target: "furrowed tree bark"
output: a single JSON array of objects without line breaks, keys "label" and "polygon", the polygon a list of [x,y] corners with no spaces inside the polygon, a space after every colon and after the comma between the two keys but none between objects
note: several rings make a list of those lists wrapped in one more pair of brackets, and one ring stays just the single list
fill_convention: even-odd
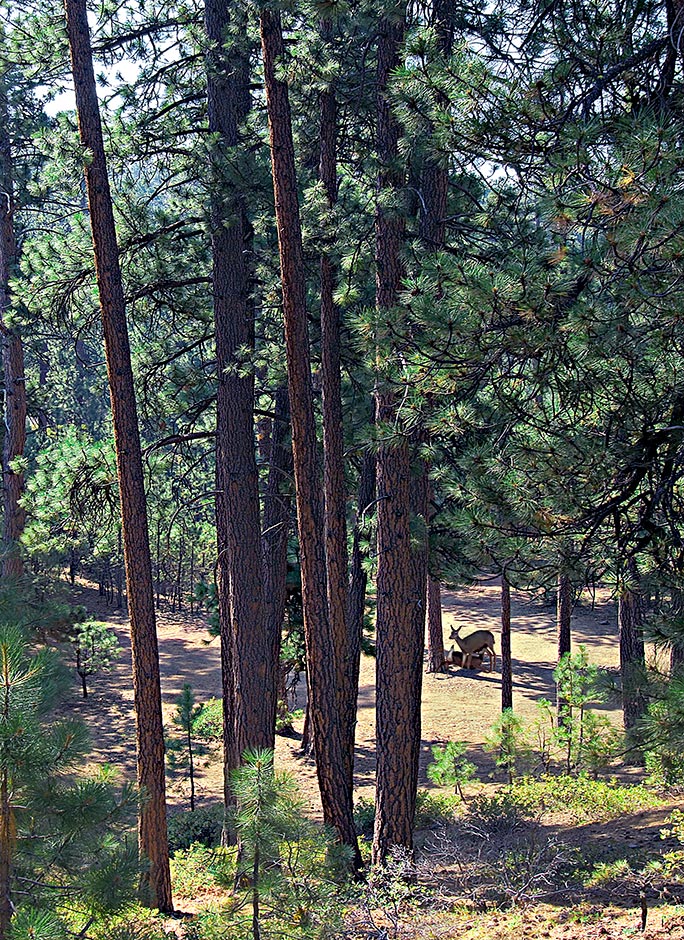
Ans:
[{"label": "furrowed tree bark", "polygon": [[[342,723],[342,747],[349,787],[353,790],[354,753],[360,646],[351,635],[352,626],[348,622],[349,565],[346,516],[347,496],[344,474],[344,432],[341,385],[341,325],[339,308],[334,301],[336,274],[330,251],[323,250],[320,263],[320,301],[324,471],[325,531],[328,603],[330,627],[335,647],[339,706]],[[328,88],[320,94],[320,149],[319,176],[325,190],[329,208],[333,208],[337,200],[337,105],[334,90]],[[324,42],[330,43],[334,37],[331,20],[321,20],[320,33]]]},{"label": "furrowed tree bark", "polygon": [[571,579],[565,574],[561,573],[558,578],[557,595],[557,625],[558,647],[558,662],[566,654],[571,652],[571,621],[573,592]]},{"label": "furrowed tree bark", "polygon": [[[684,666],[684,633],[680,633],[672,642],[670,652],[670,673],[673,674],[681,671]],[[684,617],[684,592],[679,588],[672,588],[672,612],[676,620],[681,624]]]},{"label": "furrowed tree bark", "polygon": [[306,306],[306,286],[288,88],[275,74],[285,53],[279,12],[267,9],[261,13],[261,33],[280,261],[291,417],[298,528],[301,558],[303,609],[309,685],[309,705],[315,740],[317,772],[325,822],[335,828],[342,842],[353,848],[355,866],[360,867],[361,862],[353,819],[352,793],[347,772],[349,758],[343,751],[342,720],[338,709],[336,650],[328,613],[323,504],[317,447]]},{"label": "furrowed tree bark", "polygon": [[626,731],[631,730],[643,715],[646,708],[643,686],[645,669],[645,653],[643,636],[641,628],[642,618],[642,599],[638,590],[638,574],[635,561],[632,557],[626,565],[626,580],[622,587],[618,602],[620,668],[622,687],[622,701],[624,725]]},{"label": "furrowed tree bark", "polygon": [[[410,537],[411,475],[409,442],[397,426],[397,391],[383,373],[384,363],[378,359],[376,382],[376,422],[380,431],[377,461],[377,645],[376,668],[377,721],[376,725],[377,761],[376,815],[372,855],[374,863],[382,863],[395,845],[412,852],[420,737],[420,705],[424,627],[417,629]],[[386,94],[390,74],[399,64],[405,17],[400,15],[381,20],[378,41],[377,104],[377,151],[381,169],[378,178],[378,204],[376,212],[376,294],[378,353],[389,354],[382,344],[390,334],[403,274],[401,254],[404,222],[400,211],[385,201],[404,184],[404,173],[397,167],[399,128],[392,114]]]},{"label": "furrowed tree bark", "polygon": [[26,439],[26,420],[27,408],[23,345],[20,335],[9,326],[8,318],[11,302],[9,283],[16,261],[17,248],[14,227],[13,167],[7,95],[4,78],[0,82],[0,331],[2,345],[4,400],[4,436],[2,462],[3,478],[3,495],[2,576],[6,579],[19,579],[24,571],[19,542],[24,530],[26,515],[20,501],[24,491],[24,471],[12,469],[15,459],[23,456]]},{"label": "furrowed tree bark", "polygon": [[[209,46],[207,57],[207,81],[209,132],[215,136],[210,156],[212,183],[210,208],[213,260],[212,278],[218,376],[216,454],[217,501],[216,508],[218,560],[217,572],[224,694],[224,760],[227,798],[228,777],[247,749],[274,747],[277,672],[267,627],[263,597],[261,532],[254,427],[254,375],[251,368],[240,369],[240,351],[254,347],[254,311],[250,296],[250,273],[246,257],[249,246],[249,228],[244,197],[230,178],[231,151],[240,144],[240,127],[250,111],[249,58],[244,17],[229,0],[205,0],[205,25]],[[225,49],[234,28],[230,50]]]},{"label": "furrowed tree bark", "polygon": [[441,672],[444,668],[444,648],[441,603],[441,589],[439,579],[428,576],[427,583],[427,624],[428,646],[428,660],[426,672],[430,673]]},{"label": "furrowed tree bark", "polygon": [[[362,548],[363,530],[368,521],[364,513],[374,500],[376,484],[376,462],[374,454],[366,453],[363,459],[358,488],[356,515],[353,530],[348,602],[348,623],[352,645],[352,660],[359,664],[364,623],[367,581],[367,574],[363,566],[365,555]],[[358,687],[358,665],[354,685]]]},{"label": "furrowed tree bark", "polygon": [[275,413],[270,436],[269,471],[264,494],[262,549],[263,555],[265,613],[270,647],[270,655],[278,666],[277,713],[287,710],[287,702],[281,703],[284,699],[284,677],[279,663],[282,629],[285,616],[287,592],[287,552],[290,523],[290,479],[292,472],[292,457],[288,439],[289,407],[287,388],[282,386],[275,393]]},{"label": "furrowed tree bark", "polygon": [[[443,249],[445,242],[448,187],[448,171],[443,159],[435,153],[428,153],[421,174],[421,193],[419,221],[419,234],[425,250],[431,252]],[[428,661],[427,672],[437,672],[443,669],[444,656],[440,584],[428,574],[426,608],[428,644]],[[445,0],[436,0],[434,7],[434,16],[438,39],[438,50],[445,56],[449,54],[452,46],[453,31],[448,22],[448,9]],[[441,103],[448,108],[448,99],[443,94]],[[433,499],[428,485],[428,500]],[[429,548],[426,544],[426,562]]]},{"label": "furrowed tree bark", "polygon": [[[571,648],[572,584],[570,578],[565,574],[561,572],[558,577],[557,594],[557,624],[558,658],[559,663],[564,655],[570,654]],[[557,719],[560,725],[566,721],[568,708],[567,704],[560,696],[556,689],[556,697]]]},{"label": "furrowed tree bark", "polygon": [[143,878],[144,899],[165,913],[173,912],[166,821],[164,748],[158,652],[145,491],[136,404],[124,299],[114,219],[96,89],[85,0],[65,0],[66,23],[70,49],[81,143],[85,152],[85,171],[112,410],[119,487],[131,637],[136,732],[138,784],[144,797],[139,816],[139,848],[149,863],[149,871]]},{"label": "furrowed tree bark", "polygon": [[502,684],[502,711],[513,708],[512,662],[511,649],[511,603],[510,586],[504,570],[501,581],[501,662]]}]

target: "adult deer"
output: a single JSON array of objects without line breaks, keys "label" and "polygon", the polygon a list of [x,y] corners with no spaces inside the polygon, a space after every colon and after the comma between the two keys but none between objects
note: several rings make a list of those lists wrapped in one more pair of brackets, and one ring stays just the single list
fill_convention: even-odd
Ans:
[{"label": "adult deer", "polygon": [[489,654],[490,672],[495,668],[496,662],[496,656],[494,648],[494,636],[490,631],[484,630],[477,630],[461,639],[460,634],[461,626],[455,628],[451,628],[450,638],[455,640],[462,652],[463,656],[463,667],[468,668],[474,654],[481,653],[485,651]]}]

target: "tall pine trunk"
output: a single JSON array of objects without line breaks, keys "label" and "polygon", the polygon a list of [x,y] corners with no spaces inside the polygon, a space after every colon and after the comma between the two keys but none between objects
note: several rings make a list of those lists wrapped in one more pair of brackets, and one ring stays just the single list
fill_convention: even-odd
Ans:
[{"label": "tall pine trunk", "polygon": [[[557,632],[558,654],[557,659],[559,664],[563,656],[571,653],[571,627],[572,597],[573,593],[571,580],[565,573],[561,572],[558,577],[557,592]],[[568,711],[568,706],[556,689],[556,698],[557,718],[559,725],[566,722]]]},{"label": "tall pine trunk", "polygon": [[[419,202],[419,233],[425,252],[441,251],[445,243],[448,188],[449,183],[448,170],[443,157],[428,150],[421,173],[420,182],[421,198]],[[426,613],[428,641],[428,672],[440,671],[443,667],[443,641],[440,588],[439,581],[428,575]],[[434,7],[434,24],[437,30],[438,51],[445,56],[450,53],[454,30],[449,24],[448,8],[443,0],[436,0]],[[430,522],[431,516],[428,506],[432,499],[431,488],[428,484],[426,511]],[[419,472],[427,475],[427,465],[421,460],[419,464]],[[448,107],[447,95],[441,95],[440,102],[441,106]],[[427,566],[429,546],[426,538],[424,553]],[[430,126],[431,133],[434,128]]]},{"label": "tall pine trunk", "polygon": [[0,83],[0,330],[2,345],[4,400],[4,436],[2,462],[3,480],[3,492],[2,577],[10,579],[20,578],[23,573],[23,564],[19,549],[19,542],[25,526],[25,511],[19,503],[24,490],[24,472],[12,466],[15,459],[23,456],[26,438],[26,420],[27,408],[23,345],[20,335],[8,325],[8,315],[11,302],[9,284],[16,260],[16,243],[14,227],[13,168],[7,92],[3,78]]},{"label": "tall pine trunk", "polygon": [[[324,249],[320,263],[321,358],[323,417],[325,526],[328,602],[331,631],[335,648],[339,706],[342,724],[342,745],[349,787],[353,789],[354,754],[360,647],[352,633],[353,627],[348,618],[349,565],[346,517],[347,497],[344,473],[344,433],[341,382],[341,323],[339,306],[334,302],[336,274],[331,253]],[[337,200],[337,106],[334,89],[328,87],[320,94],[320,150],[319,175],[324,187],[329,208],[333,208]],[[321,37],[329,45],[334,37],[331,20],[323,20],[320,27]]]},{"label": "tall pine trunk", "polygon": [[501,577],[501,654],[502,696],[501,703],[502,711],[513,708],[512,658],[511,651],[511,598],[509,581],[504,570]]},{"label": "tall pine trunk", "polygon": [[[246,257],[249,231],[244,197],[230,177],[230,152],[240,144],[239,128],[250,111],[249,62],[244,16],[227,0],[205,0],[205,26],[210,47],[207,57],[208,119],[213,142],[211,154],[211,222],[213,261],[213,295],[218,378],[216,447],[218,582],[219,615],[222,650],[224,713],[224,754],[226,778],[248,748],[273,748],[276,704],[276,667],[266,625],[263,592],[258,480],[254,430],[254,376],[252,370],[240,368],[239,353],[254,347],[254,310],[250,295],[250,276]],[[236,31],[229,51],[225,50],[231,26]]]},{"label": "tall pine trunk", "polygon": [[277,714],[282,717],[287,711],[285,676],[279,662],[282,631],[286,608],[287,594],[287,555],[291,499],[288,492],[292,470],[292,457],[288,439],[289,407],[287,388],[283,386],[276,390],[274,413],[271,429],[268,459],[269,469],[263,496],[264,503],[262,540],[265,614],[270,647],[270,655],[278,667]]},{"label": "tall pine trunk", "polygon": [[316,751],[317,772],[325,822],[335,828],[341,840],[353,848],[356,866],[360,866],[360,856],[353,819],[353,801],[348,772],[349,755],[344,753],[344,740],[338,704],[336,646],[329,619],[324,531],[324,511],[317,445],[306,304],[306,285],[288,87],[277,76],[278,67],[285,54],[280,17],[276,11],[266,9],[261,14],[261,32],[280,261],[291,417],[298,528],[301,560],[303,611],[309,682],[309,705]]},{"label": "tall pine trunk", "polygon": [[158,652],[142,458],[126,315],[112,203],[109,185],[95,81],[85,0],[65,0],[66,22],[70,48],[81,144],[88,155],[85,171],[112,410],[121,511],[131,637],[136,732],[138,784],[143,795],[139,816],[139,847],[150,864],[142,885],[152,904],[164,912],[173,911],[166,820],[164,746]]},{"label": "tall pine trunk", "polygon": [[558,663],[565,654],[571,653],[571,621],[573,592],[571,579],[566,574],[560,573],[558,578],[557,591],[557,628],[558,650]]},{"label": "tall pine trunk", "polygon": [[[376,420],[380,435],[377,459],[377,651],[376,664],[377,718],[376,722],[377,762],[376,815],[372,855],[375,863],[383,862],[394,845],[412,851],[420,744],[420,707],[424,621],[417,616],[413,564],[410,541],[411,474],[409,442],[403,434],[387,432],[396,426],[398,406],[396,387],[384,377],[380,361],[376,382]],[[376,315],[379,347],[390,333],[403,275],[401,254],[404,224],[399,208],[386,205],[404,184],[404,174],[397,168],[399,128],[392,114],[386,92],[390,75],[399,64],[404,31],[404,17],[381,20],[378,39],[377,110],[377,149],[380,166],[376,220]]]},{"label": "tall pine trunk", "polygon": [[625,577],[618,600],[619,645],[623,716],[625,730],[630,731],[645,712],[646,704],[643,689],[645,666],[645,653],[642,629],[642,598],[639,592],[639,578],[635,561],[631,557],[625,567]]},{"label": "tall pine trunk", "polygon": [[441,604],[441,589],[439,579],[428,576],[427,585],[427,620],[428,654],[427,673],[439,672],[443,670],[444,656],[443,630]]}]

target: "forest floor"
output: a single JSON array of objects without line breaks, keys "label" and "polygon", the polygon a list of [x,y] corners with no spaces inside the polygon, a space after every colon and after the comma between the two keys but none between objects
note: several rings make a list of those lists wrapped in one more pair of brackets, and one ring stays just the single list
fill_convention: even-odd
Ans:
[{"label": "forest floor", "polygon": [[[651,912],[644,938],[684,937],[684,897],[671,896],[665,906],[651,882],[631,872],[581,895],[560,893],[551,904],[543,902],[544,891],[534,890],[535,905],[509,911],[491,910],[463,880],[463,869],[485,865],[491,845],[479,838],[453,832],[449,838],[461,843],[456,855],[446,853],[443,864],[431,863],[429,877],[439,903],[414,907],[412,916],[399,924],[383,925],[381,912],[373,920],[390,929],[388,936],[461,937],[465,940],[558,937],[577,940],[634,936],[640,923],[639,891],[647,886],[650,904],[660,905]],[[497,671],[468,671],[452,666],[447,673],[424,675],[422,706],[422,742],[419,786],[431,786],[426,775],[431,745],[451,740],[467,742],[469,759],[476,764],[480,781],[474,792],[492,793],[502,780],[483,744],[485,736],[500,714],[499,629],[500,586],[494,581],[484,581],[458,592],[443,592],[444,645],[450,648],[449,629],[459,623],[464,633],[483,628],[496,634]],[[135,778],[135,742],[130,673],[130,647],[125,616],[103,602],[91,585],[77,585],[73,600],[113,626],[123,650],[112,672],[92,679],[89,697],[82,700],[77,676],[66,711],[84,718],[92,734],[92,761],[119,767],[125,780]],[[671,796],[660,805],[624,815],[617,821],[582,825],[562,814],[539,821],[521,838],[519,833],[497,834],[496,842],[509,840],[512,853],[523,847],[528,862],[541,833],[549,845],[613,864],[626,857],[651,860],[676,847],[672,840],[662,842],[660,831],[673,808],[684,808],[684,800]],[[164,716],[167,735],[179,737],[171,718],[184,683],[191,683],[197,703],[221,695],[219,641],[210,637],[204,617],[161,610],[158,621]],[[530,597],[512,595],[512,645],[515,711],[523,717],[533,717],[539,698],[553,698],[553,670],[556,653],[555,609]],[[584,596],[572,615],[573,645],[585,644],[591,662],[614,670],[618,663],[616,609],[608,594],[599,591],[595,598]],[[374,658],[362,657],[356,749],[356,796],[372,797],[375,763]],[[300,756],[301,721],[295,723],[295,735],[277,737],[276,766],[293,772],[313,817],[320,815],[313,761]],[[222,798],[222,765],[217,751],[200,756],[196,783],[199,804],[219,803]],[[188,808],[189,789],[183,773],[177,771],[170,781],[169,800],[172,813]],[[624,782],[639,782],[639,771],[627,768],[618,773]],[[367,921],[357,936],[371,936],[377,927]],[[612,705],[604,709],[618,723],[621,717]],[[553,881],[554,862],[548,862],[548,877]],[[299,707],[303,706],[305,693],[300,685]],[[539,859],[535,864],[543,869],[547,862]]]}]

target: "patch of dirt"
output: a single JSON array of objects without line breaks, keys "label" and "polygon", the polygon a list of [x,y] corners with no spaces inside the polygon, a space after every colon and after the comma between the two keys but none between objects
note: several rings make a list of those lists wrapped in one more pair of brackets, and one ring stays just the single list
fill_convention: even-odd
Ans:
[{"label": "patch of dirt", "polygon": [[[493,759],[483,751],[484,736],[500,714],[501,696],[499,661],[495,672],[451,668],[445,673],[423,675],[420,786],[428,785],[425,769],[431,757],[430,746],[450,740],[466,741],[470,747],[470,755],[484,779],[494,771]],[[78,585],[73,601],[84,604],[93,615],[108,622],[117,633],[123,652],[112,673],[94,678],[88,699],[81,699],[76,674],[68,710],[84,719],[92,732],[93,761],[114,763],[129,780],[135,777],[135,743],[129,636],[125,614],[106,606],[92,586]],[[172,613],[164,610],[157,614],[164,716],[167,733],[178,734],[171,719],[185,682],[191,683],[197,703],[221,694],[219,640],[210,637],[204,616],[191,616],[188,610]],[[515,711],[523,717],[534,715],[536,702],[542,697],[553,698],[553,672],[556,656],[555,608],[514,594],[512,600],[512,645]],[[497,656],[500,650],[500,585],[496,580],[482,582],[458,592],[443,592],[443,618],[445,646],[450,648],[450,626],[460,624],[464,633],[483,628],[495,633]],[[573,614],[573,643],[586,645],[591,661],[605,667],[618,667],[616,605],[604,592],[591,604],[585,596]],[[361,666],[356,751],[356,794],[372,795],[375,767],[375,659],[363,656]],[[278,737],[276,755],[278,766],[294,771],[303,795],[314,814],[320,813],[314,763],[300,756],[301,721],[291,737]],[[206,754],[198,760],[197,789],[200,802],[216,802],[222,799],[222,767],[218,754]],[[172,807],[187,805],[187,788],[179,771],[170,782],[169,797]],[[607,706],[606,712],[619,723],[619,710]],[[301,690],[298,705],[303,706],[306,692]]]}]

